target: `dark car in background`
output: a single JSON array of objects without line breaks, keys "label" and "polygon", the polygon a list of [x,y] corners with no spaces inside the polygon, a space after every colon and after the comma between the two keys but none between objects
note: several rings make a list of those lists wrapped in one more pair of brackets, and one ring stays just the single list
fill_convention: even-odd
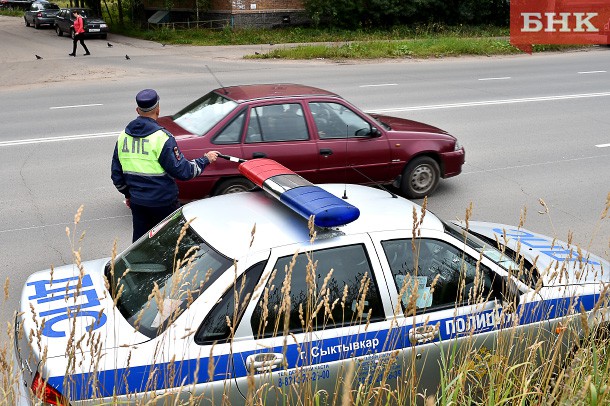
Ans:
[{"label": "dark car in background", "polygon": [[65,33],[74,39],[74,27],[73,29],[74,20],[73,11],[77,10],[83,19],[84,23],[85,37],[97,37],[106,38],[109,30],[107,23],[100,17],[95,15],[90,9],[82,8],[62,8],[55,17],[55,29],[58,36],[61,36]]},{"label": "dark car in background", "polygon": [[[210,92],[173,115],[159,118],[158,122],[174,135],[181,151],[189,159],[201,157],[206,152],[212,150],[244,159],[265,158],[274,159],[314,183],[394,184],[405,197],[422,198],[434,191],[440,179],[459,175],[465,160],[464,149],[455,137],[436,127],[411,120],[363,112],[335,93],[309,86],[293,84],[260,84],[219,88]],[[233,162],[219,160],[205,169],[199,177],[188,182],[179,182],[179,200],[188,201],[208,196],[246,191],[254,185],[241,175]]]},{"label": "dark car in background", "polygon": [[57,4],[45,1],[34,1],[25,12],[24,15],[25,25],[28,26],[33,25],[37,29],[44,25],[54,26],[55,21],[55,17],[60,10],[60,8]]},{"label": "dark car in background", "polygon": [[30,6],[32,2],[32,0],[0,0],[0,9],[16,9],[27,10]]}]

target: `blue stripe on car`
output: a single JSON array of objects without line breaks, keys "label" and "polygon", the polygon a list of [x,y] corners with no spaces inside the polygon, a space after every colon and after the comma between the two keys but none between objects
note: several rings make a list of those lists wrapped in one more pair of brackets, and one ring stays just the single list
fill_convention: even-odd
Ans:
[{"label": "blue stripe on car", "polygon": [[[378,353],[411,347],[409,332],[414,328],[421,327],[423,323],[415,325],[409,325],[388,330],[371,331],[340,337],[318,340],[300,344],[295,343],[257,351],[245,351],[240,353],[221,355],[213,358],[215,372],[211,380],[208,374],[209,357],[125,368],[120,368],[92,373],[74,374],[67,378],[62,375],[49,378],[48,384],[62,392],[72,400],[81,400],[124,395],[132,393],[153,391],[226,379],[246,377],[249,373],[245,361],[248,356],[258,353],[283,353],[289,369],[304,366],[321,364]],[[449,340],[467,334],[476,334],[512,327],[517,318],[520,326],[561,317],[577,312],[592,310],[599,299],[600,294],[577,297],[570,297],[527,303],[518,306],[514,313],[502,312],[502,308],[498,308],[435,321],[427,325],[438,325],[439,334],[425,343]]]}]

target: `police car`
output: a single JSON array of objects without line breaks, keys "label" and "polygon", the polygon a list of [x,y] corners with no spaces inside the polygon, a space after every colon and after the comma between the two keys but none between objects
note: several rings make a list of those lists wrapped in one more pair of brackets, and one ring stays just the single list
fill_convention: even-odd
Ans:
[{"label": "police car", "polygon": [[298,394],[293,388],[306,388],[312,393],[336,393],[341,378],[352,365],[353,384],[398,387],[413,373],[417,378],[419,392],[434,393],[439,389],[441,358],[457,347],[492,352],[501,334],[511,347],[511,356],[532,358],[526,336],[536,337],[541,353],[571,348],[569,331],[581,332],[584,321],[599,323],[606,319],[607,309],[597,305],[605,296],[603,284],[608,282],[609,261],[568,244],[513,226],[469,221],[468,226],[445,222],[411,202],[384,190],[357,185],[313,185],[271,160],[261,159],[240,163],[240,171],[258,186],[258,190],[210,198],[185,205],[116,257],[97,260],[35,273],[26,281],[16,322],[16,359],[22,371],[21,401],[36,399],[47,404],[179,404],[212,404],[224,402],[239,404],[256,393],[266,404],[292,404]]}]

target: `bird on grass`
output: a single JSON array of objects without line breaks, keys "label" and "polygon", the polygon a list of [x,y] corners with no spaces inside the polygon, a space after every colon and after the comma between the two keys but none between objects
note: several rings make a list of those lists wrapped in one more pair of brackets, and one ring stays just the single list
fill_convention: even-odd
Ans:
[{"label": "bird on grass", "polygon": [[113,44],[112,44],[108,42],[107,43],[108,48],[109,47],[113,47]]},{"label": "bird on grass", "polygon": [[35,55],[36,59],[41,60],[39,59],[43,59],[44,58],[38,55]]},{"label": "bird on grass", "polygon": [[126,53],[125,58],[126,60],[130,60],[130,58]]}]

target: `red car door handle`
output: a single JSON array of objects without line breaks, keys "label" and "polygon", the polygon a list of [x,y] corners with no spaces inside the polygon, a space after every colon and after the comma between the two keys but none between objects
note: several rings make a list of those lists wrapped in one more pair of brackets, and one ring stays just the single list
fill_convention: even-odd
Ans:
[{"label": "red car door handle", "polygon": [[265,158],[267,155],[265,153],[261,152],[255,152],[252,154],[252,158]]},{"label": "red car door handle", "polygon": [[320,155],[327,156],[329,156],[333,154],[333,151],[330,149],[320,149]]}]

